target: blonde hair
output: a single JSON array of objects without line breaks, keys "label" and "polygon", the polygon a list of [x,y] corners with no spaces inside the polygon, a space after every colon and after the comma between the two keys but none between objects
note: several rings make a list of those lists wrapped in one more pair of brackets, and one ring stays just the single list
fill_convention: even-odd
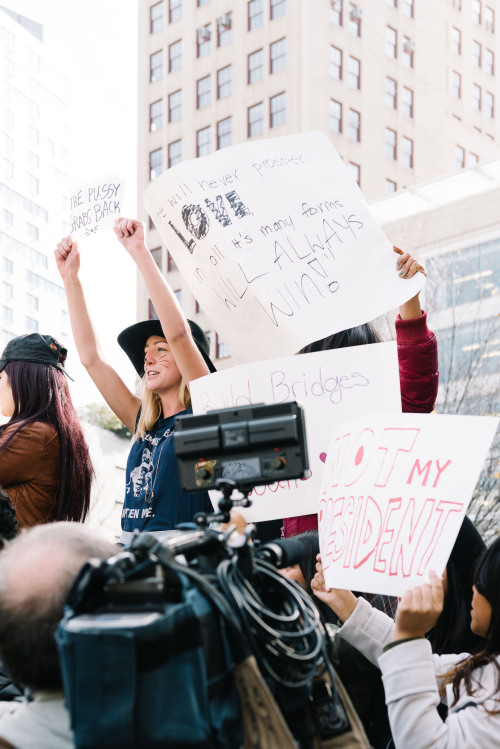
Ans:
[{"label": "blonde hair", "polygon": [[[144,439],[147,431],[151,430],[158,419],[162,417],[162,409],[160,396],[156,393],[147,389],[146,384],[146,378],[144,375],[141,382],[142,393],[141,394],[142,404],[136,429],[132,440]],[[187,409],[191,404],[191,399],[189,389],[187,383],[181,379],[178,395],[179,401],[183,409]]]}]

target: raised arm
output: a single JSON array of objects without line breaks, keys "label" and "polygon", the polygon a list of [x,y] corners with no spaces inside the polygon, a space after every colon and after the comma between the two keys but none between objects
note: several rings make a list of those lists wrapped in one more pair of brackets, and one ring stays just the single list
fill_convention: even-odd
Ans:
[{"label": "raised arm", "polygon": [[[400,313],[396,319],[396,328],[401,390],[402,411],[406,412],[429,413],[433,410],[437,396],[439,383],[438,352],[437,340],[433,332],[427,327],[427,312],[422,311],[418,294],[400,306]],[[413,277],[417,273],[427,274],[424,267],[408,253],[394,246],[394,250],[398,255],[396,267],[402,280]]]},{"label": "raised arm", "polygon": [[80,258],[78,243],[67,236],[59,242],[55,251],[56,264],[64,284],[72,330],[79,357],[103,397],[111,409],[130,431],[134,431],[135,423],[141,400],[131,392],[117,373],[102,357],[87,307],[83,289],[79,278]]},{"label": "raised arm", "polygon": [[116,236],[135,262],[145,282],[151,300],[158,316],[163,331],[184,381],[188,382],[210,373],[209,370],[192,337],[188,322],[172,290],[159,270],[146,244],[143,223],[137,220],[121,218],[116,221],[115,232]]}]

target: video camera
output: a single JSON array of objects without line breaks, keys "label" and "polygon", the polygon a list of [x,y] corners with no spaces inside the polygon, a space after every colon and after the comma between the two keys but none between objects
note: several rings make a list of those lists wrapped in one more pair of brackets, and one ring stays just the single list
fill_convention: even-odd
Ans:
[{"label": "video camera", "polygon": [[221,512],[161,534],[136,533],[129,547],[106,561],[91,561],[83,568],[67,600],[66,613],[56,633],[65,691],[77,748],[176,747],[188,749],[231,749],[242,746],[310,747],[313,737],[329,738],[349,730],[349,722],[337,692],[317,607],[301,587],[279,574],[277,568],[298,563],[304,550],[296,539],[282,539],[258,548],[252,541],[252,525],[244,535],[207,526],[211,520],[227,516],[234,488],[246,495],[255,486],[286,478],[303,478],[308,468],[303,411],[297,403],[218,410],[202,416],[178,417],[174,434],[182,487],[189,491],[222,488]]}]

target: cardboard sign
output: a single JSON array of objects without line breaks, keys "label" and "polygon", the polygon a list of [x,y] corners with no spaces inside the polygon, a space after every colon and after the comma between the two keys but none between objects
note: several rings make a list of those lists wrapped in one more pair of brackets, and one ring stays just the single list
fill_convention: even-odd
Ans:
[{"label": "cardboard sign", "polygon": [[423,273],[402,281],[396,270],[396,256],[390,244],[369,213],[369,208],[359,189],[325,132],[308,133],[246,143],[172,167],[147,187],[144,203],[183,277],[222,338],[236,364],[297,353],[304,345],[331,334],[369,321],[413,297],[424,285]]},{"label": "cardboard sign", "polygon": [[123,180],[111,178],[102,178],[73,188],[70,199],[71,208],[70,231],[73,238],[90,236],[99,233],[104,229],[113,227],[116,219],[121,216],[123,199],[124,185]]},{"label": "cardboard sign", "polygon": [[335,427],[328,451],[319,506],[320,548],[327,586],[398,596],[408,589],[427,580],[427,571],[432,568],[439,574],[443,573],[498,425],[498,419],[487,417],[420,414],[375,414],[351,420]]},{"label": "cardboard sign", "polygon": [[[248,521],[260,521],[316,513],[319,501],[324,464],[332,430],[335,425],[355,415],[367,413],[381,407],[398,412],[401,408],[398,362],[395,341],[332,350],[269,360],[229,369],[195,380],[190,385],[194,413],[198,414],[222,408],[233,408],[260,403],[272,404],[297,400],[304,406],[309,462],[311,476],[307,479],[283,481],[267,486],[256,487],[251,494],[252,506],[242,512]],[[221,493],[213,491],[212,498],[215,508]]]}]

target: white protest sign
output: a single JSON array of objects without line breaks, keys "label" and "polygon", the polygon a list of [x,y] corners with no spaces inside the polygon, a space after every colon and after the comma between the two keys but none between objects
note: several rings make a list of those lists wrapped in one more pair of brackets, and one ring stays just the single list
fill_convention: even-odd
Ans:
[{"label": "white protest sign", "polygon": [[293,354],[312,341],[371,320],[411,298],[423,287],[423,273],[403,281],[396,272],[396,256],[389,242],[371,216],[366,201],[325,132],[308,133],[246,143],[220,150],[206,157],[185,162],[166,171],[146,189],[145,205],[190,289],[228,347],[235,364]]},{"label": "white protest sign", "polygon": [[[316,513],[319,499],[326,452],[333,427],[351,416],[366,413],[382,407],[388,410],[401,411],[401,403],[397,353],[395,341],[325,351],[264,361],[228,369],[190,382],[190,388],[194,413],[199,414],[222,408],[235,408],[260,403],[273,404],[297,400],[304,406],[309,463],[312,476],[308,479],[285,481],[266,486],[257,487],[251,492],[252,506],[242,512],[248,521],[260,521]],[[220,492],[211,492],[215,507],[220,496]]]},{"label": "white protest sign", "polygon": [[108,177],[91,181],[74,187],[71,192],[70,201],[71,212],[70,223],[70,232],[73,238],[87,236],[99,233],[104,229],[113,227],[116,219],[121,215],[122,209],[124,186],[123,180]]},{"label": "white protest sign", "polygon": [[348,421],[335,427],[328,452],[319,507],[320,548],[327,586],[398,596],[414,585],[427,581],[427,571],[432,568],[439,574],[443,573],[495,433],[499,419],[487,417],[422,414],[374,414]]}]

